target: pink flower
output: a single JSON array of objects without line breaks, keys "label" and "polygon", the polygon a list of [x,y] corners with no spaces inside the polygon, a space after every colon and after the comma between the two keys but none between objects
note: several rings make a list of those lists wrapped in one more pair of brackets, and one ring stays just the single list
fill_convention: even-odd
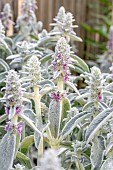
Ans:
[{"label": "pink flower", "polygon": [[23,123],[22,121],[18,123],[17,126],[17,130],[18,134],[21,134],[22,133]]},{"label": "pink flower", "polygon": [[98,100],[101,100],[102,98],[100,91],[99,93],[98,91]]},{"label": "pink flower", "polygon": [[52,96],[54,100],[59,101],[61,98],[59,92],[52,92]]},{"label": "pink flower", "polygon": [[69,80],[69,74],[67,72],[64,77],[64,80],[67,81]]},{"label": "pink flower", "polygon": [[11,122],[6,122],[5,131],[7,131],[12,127]]},{"label": "pink flower", "polygon": [[58,58],[61,59],[61,54],[58,54]]},{"label": "pink flower", "polygon": [[8,107],[5,107],[5,113],[9,115],[10,107],[6,106]]},{"label": "pink flower", "polygon": [[17,106],[19,107],[16,107],[16,112],[17,114],[21,112],[21,106]]}]

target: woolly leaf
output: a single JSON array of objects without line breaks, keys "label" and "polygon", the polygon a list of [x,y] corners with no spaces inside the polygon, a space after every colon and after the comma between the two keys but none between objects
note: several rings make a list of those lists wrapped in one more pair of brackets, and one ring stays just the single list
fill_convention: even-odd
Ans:
[{"label": "woolly leaf", "polygon": [[83,111],[85,111],[95,103],[91,101],[87,103],[86,103],[83,108]]},{"label": "woolly leaf", "polygon": [[68,137],[66,136],[70,134],[77,125],[79,123],[83,120],[90,115],[91,115],[91,113],[83,112],[81,113],[76,115],[69,120],[66,124],[62,130],[61,134],[63,137],[64,138]]},{"label": "woolly leaf", "polygon": [[41,58],[40,61],[42,64],[46,62],[52,58],[50,57],[54,54],[52,53],[50,54],[49,54]]},{"label": "woolly leaf", "polygon": [[5,114],[1,116],[0,117],[0,123],[1,123],[9,117],[7,116],[9,115]]},{"label": "woolly leaf", "polygon": [[5,72],[6,71],[10,70],[10,68],[6,62],[2,59],[0,57],[0,66],[4,68]]},{"label": "woolly leaf", "polygon": [[106,122],[107,120],[108,122],[108,120],[113,114],[113,108],[109,108],[103,111],[94,118],[90,124],[86,132],[86,140],[88,144],[91,140],[92,140],[94,136],[98,131]]},{"label": "woolly leaf", "polygon": [[26,139],[25,137],[21,143],[20,147],[20,151],[24,154],[26,155],[30,146],[34,143],[34,135],[29,135],[31,136],[27,136]]},{"label": "woolly leaf", "polygon": [[76,60],[77,60],[79,64],[77,65],[80,66],[84,71],[89,72],[89,68],[87,64],[79,57],[73,54],[71,54],[71,57]]},{"label": "woolly leaf", "polygon": [[17,156],[16,157],[21,163],[23,165],[27,168],[30,169],[32,168],[31,162],[29,158],[27,156],[20,152],[17,152]]},{"label": "woolly leaf", "polygon": [[92,170],[99,170],[103,160],[103,155],[105,147],[104,144],[104,138],[101,136],[97,136],[99,137],[94,137],[93,141],[92,139],[91,155],[90,157],[92,166]]},{"label": "woolly leaf", "polygon": [[16,155],[18,151],[20,145],[21,135],[21,134],[16,133],[16,140],[15,149],[15,153],[14,158],[16,158]]},{"label": "woolly leaf", "polygon": [[113,170],[113,158],[107,158],[107,161],[106,159],[102,166],[100,170]]},{"label": "woolly leaf", "polygon": [[3,170],[7,170],[12,167],[13,163],[14,156],[15,150],[15,141],[16,143],[15,135],[13,134],[7,133],[2,139],[1,143],[0,144],[0,169]]},{"label": "woolly leaf", "polygon": [[49,115],[50,127],[49,125],[51,132],[51,133],[56,139],[59,133],[60,121],[60,101],[58,101],[52,100],[49,107]]},{"label": "woolly leaf", "polygon": [[62,121],[60,127],[61,125],[61,130],[63,128],[64,124],[63,119],[67,118],[68,112],[69,110],[70,112],[71,105],[70,107],[70,102],[68,98],[63,98],[62,101],[62,120],[61,118]]}]

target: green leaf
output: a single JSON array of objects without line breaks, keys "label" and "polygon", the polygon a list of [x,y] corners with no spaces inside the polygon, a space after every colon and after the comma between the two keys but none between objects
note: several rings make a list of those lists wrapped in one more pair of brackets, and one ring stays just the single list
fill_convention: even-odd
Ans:
[{"label": "green leaf", "polygon": [[49,128],[50,126],[51,134],[56,138],[57,138],[59,134],[60,122],[60,101],[58,101],[52,100],[49,107],[49,115],[48,116],[50,123]]},{"label": "green leaf", "polygon": [[16,143],[15,135],[13,134],[7,133],[2,139],[1,143],[0,144],[0,169],[3,170],[7,170],[11,168],[13,164],[14,155],[15,149],[15,141]]},{"label": "green leaf", "polygon": [[31,136],[27,136],[26,139],[25,137],[21,143],[20,148],[21,153],[25,154],[26,155],[30,146],[34,143],[34,135],[29,135]]},{"label": "green leaf", "polygon": [[5,79],[7,74],[7,71],[0,73],[0,83],[4,82]]},{"label": "green leaf", "polygon": [[69,135],[77,125],[79,123],[83,120],[90,115],[91,115],[91,113],[83,112],[81,113],[76,115],[69,120],[64,127],[61,132],[62,137],[64,138],[68,137],[66,136]]},{"label": "green leaf", "polygon": [[70,102],[68,98],[63,98],[62,101],[62,112],[61,125],[60,125],[62,130],[63,127],[65,122],[63,121],[66,117],[67,119],[68,111],[70,111],[71,107]]},{"label": "green leaf", "polygon": [[109,108],[103,111],[94,118],[90,124],[86,132],[86,140],[88,144],[93,138],[96,133],[97,135],[98,130],[106,123],[106,121],[110,120],[109,119],[113,114],[113,108]]},{"label": "green leaf", "polygon": [[30,158],[27,157],[27,156],[20,152],[17,152],[17,156],[16,157],[21,163],[21,164],[25,166],[28,170],[32,168],[32,167],[31,163]]},{"label": "green leaf", "polygon": [[46,62],[52,58],[50,57],[54,54],[52,53],[50,54],[49,54],[41,58],[40,61],[42,64]]},{"label": "green leaf", "polygon": [[71,33],[69,34],[71,35],[69,35],[71,39],[72,40],[82,42],[82,39],[79,37]]},{"label": "green leaf", "polygon": [[55,90],[55,86],[49,87],[51,86],[47,87],[46,87],[40,90],[40,93],[41,97],[46,94],[47,94],[51,91]]},{"label": "green leaf", "polygon": [[96,137],[96,135],[92,141],[91,153],[90,158],[92,166],[92,170],[99,170],[101,166],[103,159],[105,146],[104,145],[104,138],[101,136]]},{"label": "green leaf", "polygon": [[85,111],[90,107],[95,104],[93,103],[95,102],[89,101],[91,102],[86,103],[83,108],[83,111]]},{"label": "green leaf", "polygon": [[0,57],[0,66],[4,68],[5,71],[9,71],[10,69],[9,65],[2,59]]},{"label": "green leaf", "polygon": [[0,123],[1,123],[9,117],[7,116],[9,115],[5,114],[1,116],[0,117]]},{"label": "green leaf", "polygon": [[18,151],[20,145],[21,135],[21,134],[16,133],[16,139],[15,150],[15,154],[14,158],[16,158],[16,155]]},{"label": "green leaf", "polygon": [[101,170],[113,170],[113,158],[107,158],[107,160],[105,160],[105,161],[100,169]]},{"label": "green leaf", "polygon": [[74,60],[78,61],[79,64],[77,65],[80,66],[84,71],[89,72],[90,72],[89,69],[88,65],[79,57],[73,54],[71,54],[71,56]]}]

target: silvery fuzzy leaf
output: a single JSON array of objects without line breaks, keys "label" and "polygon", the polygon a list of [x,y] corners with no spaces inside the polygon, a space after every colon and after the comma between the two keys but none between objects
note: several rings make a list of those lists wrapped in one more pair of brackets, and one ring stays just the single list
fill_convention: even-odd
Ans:
[{"label": "silvery fuzzy leaf", "polygon": [[66,81],[66,84],[79,95],[80,95],[80,94],[76,87],[72,82]]},{"label": "silvery fuzzy leaf", "polygon": [[34,112],[32,112],[34,111],[30,109],[26,109],[23,111],[25,115],[26,116],[34,122],[35,122],[36,116]]},{"label": "silvery fuzzy leaf", "polygon": [[82,42],[82,39],[79,37],[71,33],[69,35],[71,39],[72,40]]},{"label": "silvery fuzzy leaf", "polygon": [[15,59],[11,61],[10,65],[17,63],[21,63],[23,58],[21,57],[17,57],[19,58],[15,58]]},{"label": "silvery fuzzy leaf", "polygon": [[94,136],[98,131],[106,122],[107,120],[108,122],[109,118],[111,118],[113,114],[113,108],[109,108],[103,111],[94,118],[90,124],[86,132],[86,140],[88,144],[91,140],[92,140]]},{"label": "silvery fuzzy leaf", "polygon": [[113,93],[112,92],[103,90],[102,94],[106,96],[113,96]]},{"label": "silvery fuzzy leaf", "polygon": [[[39,142],[40,144],[41,135],[39,135],[35,130],[34,134],[34,138],[35,146],[38,150]],[[37,119],[36,121],[36,127],[41,131],[42,131],[41,127],[39,122],[38,121]],[[41,130],[40,130],[40,129],[41,129]]]},{"label": "silvery fuzzy leaf", "polygon": [[14,158],[16,158],[16,155],[18,151],[20,145],[21,135],[21,134],[16,133],[16,138],[15,151]]},{"label": "silvery fuzzy leaf", "polygon": [[48,117],[50,124],[49,126],[51,131],[52,137],[53,135],[56,139],[57,138],[59,134],[60,124],[60,117],[61,119],[60,113],[61,109],[60,111],[60,101],[58,101],[52,100],[49,107],[49,111],[48,115],[49,113]]},{"label": "silvery fuzzy leaf", "polygon": [[20,57],[20,54],[13,54],[15,55],[11,55],[6,58],[7,59],[14,59]]},{"label": "silvery fuzzy leaf", "polygon": [[6,78],[7,72],[8,71],[0,73],[0,83],[4,82]]},{"label": "silvery fuzzy leaf", "polygon": [[16,108],[11,106],[9,111],[9,115],[8,116],[9,120],[12,119],[16,112]]},{"label": "silvery fuzzy leaf", "polygon": [[54,86],[56,85],[50,80],[42,80],[40,83],[41,86],[43,86],[47,84],[49,87],[49,85]]},{"label": "silvery fuzzy leaf", "polygon": [[10,69],[9,65],[2,59],[0,57],[0,66],[4,68],[5,71],[9,71]]},{"label": "silvery fuzzy leaf", "polygon": [[1,143],[0,144],[0,169],[3,170],[7,170],[12,167],[13,163],[15,149],[15,145],[16,141],[15,136],[14,134],[7,133],[2,139]]},{"label": "silvery fuzzy leaf", "polygon": [[78,73],[84,73],[84,70],[79,66],[75,64],[74,65],[73,64],[74,68],[70,68],[73,70]]},{"label": "silvery fuzzy leaf", "polygon": [[1,116],[0,117],[0,123],[1,123],[9,117],[7,116],[9,115],[5,114]]},{"label": "silvery fuzzy leaf", "polygon": [[65,97],[65,98],[62,99],[62,114],[61,121],[62,121],[60,125],[61,130],[62,129],[64,125],[63,119],[64,121],[65,117],[66,119],[69,111],[70,111],[71,107],[69,99]]},{"label": "silvery fuzzy leaf", "polygon": [[105,161],[100,169],[101,170],[113,170],[113,158],[107,158],[107,160],[105,160]]},{"label": "silvery fuzzy leaf", "polygon": [[90,157],[92,166],[92,169],[90,170],[100,170],[100,169],[103,159],[105,146],[104,145],[104,138],[101,136],[95,137],[97,136],[95,136],[92,141],[91,153]]},{"label": "silvery fuzzy leaf", "polygon": [[31,120],[32,119],[30,119],[26,116],[23,114],[19,114],[19,118],[20,116],[32,129],[41,135],[43,134],[36,128],[36,127]]},{"label": "silvery fuzzy leaf", "polygon": [[28,170],[32,168],[32,164],[31,163],[30,158],[27,157],[27,156],[20,152],[17,152],[17,156],[16,157],[21,163],[23,165],[28,169],[25,170]]},{"label": "silvery fuzzy leaf", "polygon": [[77,65],[79,66],[85,71],[89,73],[89,68],[87,64],[84,62],[86,61],[84,61],[79,57],[73,54],[71,54],[71,57],[76,60],[77,60],[79,64]]},{"label": "silvery fuzzy leaf", "polygon": [[69,135],[78,124],[79,123],[87,117],[88,117],[92,114],[91,113],[83,112],[79,114],[78,114],[73,117],[67,122],[62,130],[60,135],[64,138],[68,137],[66,136]]},{"label": "silvery fuzzy leaf", "polygon": [[55,86],[53,87],[54,86],[50,87],[51,86],[47,87],[46,87],[41,90],[40,89],[40,93],[41,97],[46,94],[47,94],[52,91],[55,90]]},{"label": "silvery fuzzy leaf", "polygon": [[22,140],[20,147],[21,154],[22,153],[26,155],[27,155],[28,150],[30,146],[34,143],[34,135],[29,135],[31,136],[28,136]]},{"label": "silvery fuzzy leaf", "polygon": [[85,111],[90,107],[95,104],[93,103],[95,102],[89,101],[91,102],[86,103],[83,108],[82,110]]}]

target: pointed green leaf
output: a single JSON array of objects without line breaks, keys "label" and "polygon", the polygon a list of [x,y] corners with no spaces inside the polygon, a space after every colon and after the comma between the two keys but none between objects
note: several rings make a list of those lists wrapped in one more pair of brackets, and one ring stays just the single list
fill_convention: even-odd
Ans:
[{"label": "pointed green leaf", "polygon": [[31,163],[30,158],[27,157],[27,156],[20,152],[17,152],[16,158],[20,161],[22,165],[24,165],[27,169],[28,170],[32,168],[32,167]]},{"label": "pointed green leaf", "polygon": [[69,99],[65,97],[65,98],[62,99],[62,112],[61,125],[60,125],[62,130],[63,127],[64,125],[63,119],[67,118],[68,112],[69,110],[70,112],[71,107]]},{"label": "pointed green leaf", "polygon": [[80,66],[84,71],[89,72],[89,68],[87,64],[84,62],[86,61],[84,61],[79,57],[73,54],[71,54],[71,57],[76,60],[77,60],[79,64],[77,65]]},{"label": "pointed green leaf", "polygon": [[77,125],[79,123],[87,117],[91,115],[91,113],[83,112],[81,113],[76,115],[69,120],[66,124],[62,130],[61,134],[63,138],[66,138],[68,134],[69,135]]},{"label": "pointed green leaf", "polygon": [[109,108],[103,111],[94,118],[90,124],[86,132],[86,140],[88,144],[91,140],[92,140],[94,136],[98,131],[106,122],[106,121],[110,120],[109,119],[113,114],[113,108]]},{"label": "pointed green leaf", "polygon": [[26,155],[30,146],[34,143],[34,135],[29,135],[31,136],[27,136],[26,139],[25,137],[21,143],[20,147],[20,151],[24,154]]},{"label": "pointed green leaf", "polygon": [[9,117],[7,116],[9,115],[5,114],[1,116],[0,117],[0,123],[1,123]]},{"label": "pointed green leaf", "polygon": [[93,103],[95,102],[89,101],[91,102],[86,103],[83,108],[83,111],[85,111],[90,107],[95,104]]}]

